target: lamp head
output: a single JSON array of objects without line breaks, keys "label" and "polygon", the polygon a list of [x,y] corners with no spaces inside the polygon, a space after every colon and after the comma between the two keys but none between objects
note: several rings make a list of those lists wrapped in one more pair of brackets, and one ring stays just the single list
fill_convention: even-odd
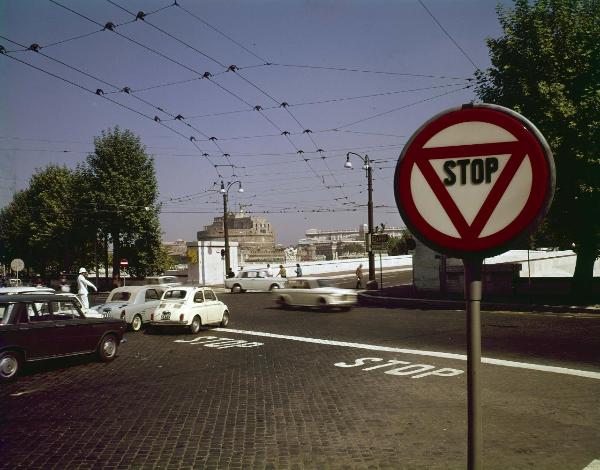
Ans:
[{"label": "lamp head", "polygon": [[222,180],[221,183],[220,192],[224,194],[226,193],[226,189],[225,188],[224,183]]},{"label": "lamp head", "polygon": [[243,193],[244,191],[243,187],[242,187],[240,183],[240,186],[238,190],[239,193]]},{"label": "lamp head", "polygon": [[351,163],[349,155],[347,155],[347,159],[344,165],[345,168],[347,168],[351,169],[352,167],[352,163]]}]

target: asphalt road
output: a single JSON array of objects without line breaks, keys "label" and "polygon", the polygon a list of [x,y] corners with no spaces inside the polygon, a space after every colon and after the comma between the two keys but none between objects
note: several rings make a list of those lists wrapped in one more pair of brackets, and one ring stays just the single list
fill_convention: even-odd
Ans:
[{"label": "asphalt road", "polygon": [[[270,293],[220,294],[231,310],[232,320],[227,329],[207,329],[196,335],[174,331],[153,335],[129,333],[115,361],[105,365],[86,358],[53,361],[28,367],[24,377],[0,389],[0,468],[341,468],[466,469],[467,456],[465,312],[370,308],[356,308],[349,312],[298,309],[287,311],[276,308]],[[483,363],[481,376],[484,420],[484,469],[582,470],[600,458],[600,316],[482,312]]]}]

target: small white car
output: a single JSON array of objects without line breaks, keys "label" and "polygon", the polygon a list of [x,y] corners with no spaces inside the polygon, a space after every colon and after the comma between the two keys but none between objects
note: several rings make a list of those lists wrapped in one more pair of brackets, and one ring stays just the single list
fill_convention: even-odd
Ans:
[{"label": "small white car", "polygon": [[160,276],[149,276],[144,279],[144,283],[147,285],[158,285],[164,288],[174,286],[181,285],[181,283],[177,277],[168,275],[164,275]]},{"label": "small white car", "polygon": [[147,285],[145,286],[129,286],[119,287],[112,290],[104,304],[91,307],[100,313],[103,317],[107,317],[125,320],[130,327],[132,331],[139,331],[145,323],[149,320],[150,316],[158,305],[165,288],[155,285]]},{"label": "small white car", "polygon": [[159,305],[151,316],[149,324],[151,328],[170,326],[177,326],[186,327],[194,334],[198,333],[203,325],[218,325],[225,327],[229,322],[229,311],[227,306],[222,302],[218,300],[213,290],[205,287],[189,286],[169,288],[163,295]]},{"label": "small white car", "polygon": [[328,278],[310,277],[299,277],[288,280],[284,288],[275,293],[277,303],[283,308],[287,308],[293,306],[300,306],[317,307],[324,310],[330,308],[337,307],[348,310],[357,303],[357,295],[356,291],[349,289],[338,288],[334,286],[334,281]]},{"label": "small white car", "polygon": [[248,290],[263,291],[272,291],[284,287],[286,280],[286,278],[268,276],[266,270],[254,269],[241,270],[235,277],[225,279],[225,287],[231,289],[232,292],[244,292]]}]

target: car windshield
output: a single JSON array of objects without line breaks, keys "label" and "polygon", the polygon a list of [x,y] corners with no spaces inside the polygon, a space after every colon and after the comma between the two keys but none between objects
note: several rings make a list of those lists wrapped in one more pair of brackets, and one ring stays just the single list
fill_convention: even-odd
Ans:
[{"label": "car windshield", "polygon": [[182,289],[179,289],[175,290],[169,290],[165,292],[163,300],[184,300],[187,294],[187,291]]},{"label": "car windshield", "polygon": [[117,291],[119,292],[114,292],[111,296],[108,301],[128,301],[131,297],[131,292],[125,291]]},{"label": "car windshield", "polygon": [[10,313],[14,307],[15,304],[7,303],[3,303],[1,304],[0,305],[0,324],[6,324],[7,321]]},{"label": "car windshield", "polygon": [[334,287],[334,283],[332,279],[321,279],[317,280],[318,287]]}]

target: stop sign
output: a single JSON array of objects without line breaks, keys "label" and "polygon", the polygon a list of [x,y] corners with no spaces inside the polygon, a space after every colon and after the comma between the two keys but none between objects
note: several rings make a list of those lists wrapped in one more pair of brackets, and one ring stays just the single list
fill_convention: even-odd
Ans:
[{"label": "stop sign", "polygon": [[119,266],[123,268],[128,267],[128,260],[126,259],[121,259],[119,264],[121,265]]}]

